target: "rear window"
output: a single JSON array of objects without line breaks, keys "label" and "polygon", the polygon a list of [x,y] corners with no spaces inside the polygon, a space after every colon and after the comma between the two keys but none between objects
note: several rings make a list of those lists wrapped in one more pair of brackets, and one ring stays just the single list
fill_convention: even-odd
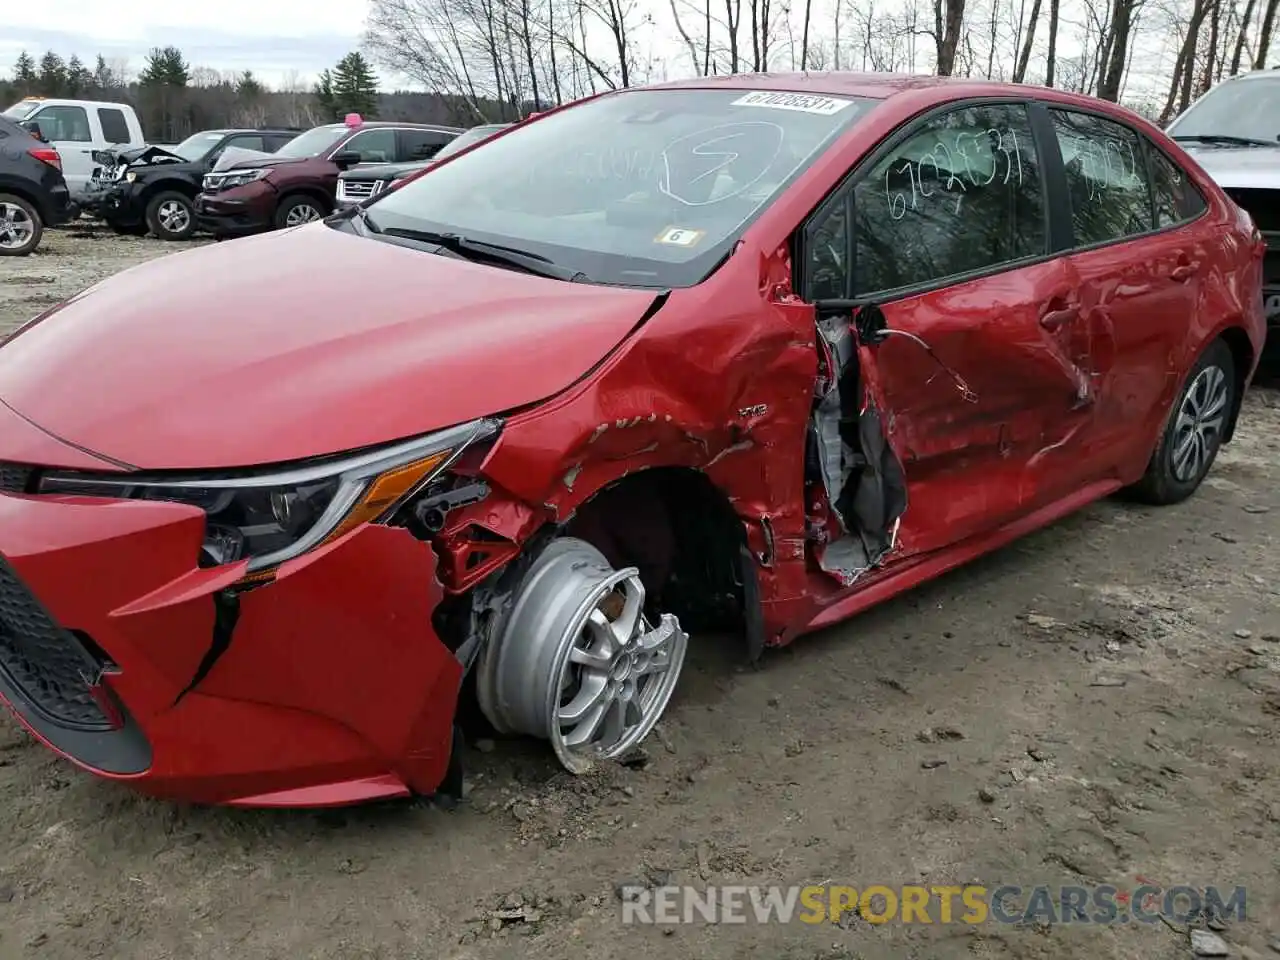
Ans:
[{"label": "rear window", "polygon": [[98,114],[104,138],[108,143],[117,144],[128,143],[131,139],[125,114],[122,110],[113,108],[98,108]]}]

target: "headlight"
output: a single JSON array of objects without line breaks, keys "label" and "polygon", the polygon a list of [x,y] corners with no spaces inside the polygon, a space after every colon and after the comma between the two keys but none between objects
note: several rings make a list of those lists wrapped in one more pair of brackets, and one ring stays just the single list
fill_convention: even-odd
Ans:
[{"label": "headlight", "polygon": [[247,572],[262,574],[365,523],[389,519],[399,505],[450,465],[473,442],[493,436],[500,429],[498,420],[479,420],[424,437],[368,452],[285,469],[209,477],[134,475],[122,477],[63,472],[45,473],[40,482],[39,493],[182,502],[200,507],[208,515],[201,559],[201,566],[213,566],[249,558]]},{"label": "headlight", "polygon": [[135,181],[137,177],[137,173],[135,171],[127,170],[123,173],[123,179],[127,182],[131,183]]},{"label": "headlight", "polygon": [[216,186],[221,189],[228,189],[249,184],[265,177],[269,171],[263,168],[231,172],[220,175],[220,179],[216,179]]}]

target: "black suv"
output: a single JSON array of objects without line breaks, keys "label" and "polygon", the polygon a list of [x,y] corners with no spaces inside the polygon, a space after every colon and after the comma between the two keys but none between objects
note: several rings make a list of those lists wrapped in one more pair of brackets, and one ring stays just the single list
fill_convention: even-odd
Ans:
[{"label": "black suv", "polygon": [[96,151],[93,159],[102,165],[102,173],[91,185],[90,211],[104,220],[116,233],[138,235],[150,232],[163,240],[184,240],[198,228],[193,201],[200,191],[203,178],[229,147],[271,154],[298,135],[298,131],[285,128],[267,129],[221,129],[198,132],[170,149],[143,147],[120,152]]},{"label": "black suv", "polygon": [[9,119],[0,116],[0,256],[20,256],[32,253],[39,244],[45,227],[58,225],[67,221],[70,212],[69,193],[61,168],[61,159],[56,149]]}]

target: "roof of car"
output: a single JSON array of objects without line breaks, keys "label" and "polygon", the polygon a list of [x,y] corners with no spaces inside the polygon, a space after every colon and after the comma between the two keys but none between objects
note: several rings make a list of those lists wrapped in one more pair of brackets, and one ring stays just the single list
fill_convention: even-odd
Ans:
[{"label": "roof of car", "polygon": [[[873,99],[884,99],[906,92],[945,87],[956,95],[1019,91],[1025,96],[1048,90],[1028,84],[1016,84],[957,77],[942,77],[933,75],[839,71],[824,72],[749,73],[671,81],[639,89],[708,88],[753,90],[759,89],[820,95],[850,96]],[[1086,99],[1060,90],[1053,90],[1056,98]]]},{"label": "roof of car", "polygon": [[[365,121],[358,125],[360,129],[375,128],[403,128],[428,130],[440,132],[455,133],[463,133],[463,128],[437,124],[393,121]],[[329,125],[332,126],[343,126],[342,122]]]}]

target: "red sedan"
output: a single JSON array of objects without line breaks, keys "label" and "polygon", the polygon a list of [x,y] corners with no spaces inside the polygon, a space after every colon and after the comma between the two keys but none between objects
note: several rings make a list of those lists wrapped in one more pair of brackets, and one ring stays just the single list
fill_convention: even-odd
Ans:
[{"label": "red sedan", "polygon": [[1231,433],[1263,340],[1260,237],[1252,222],[1163,132],[1117,106],[1049,89],[925,78],[815,74],[729,77],[614,92],[543,114],[441,164],[372,202],[313,225],[168,256],[112,278],[36,319],[0,348],[0,696],[35,736],[85,768],[159,796],[242,805],[325,805],[458,790],[459,700],[472,697],[497,731],[546,738],[569,770],[627,753],[652,730],[676,690],[690,635],[736,625],[751,656],[849,616],[1122,488],[1167,505],[1193,494]]}]

